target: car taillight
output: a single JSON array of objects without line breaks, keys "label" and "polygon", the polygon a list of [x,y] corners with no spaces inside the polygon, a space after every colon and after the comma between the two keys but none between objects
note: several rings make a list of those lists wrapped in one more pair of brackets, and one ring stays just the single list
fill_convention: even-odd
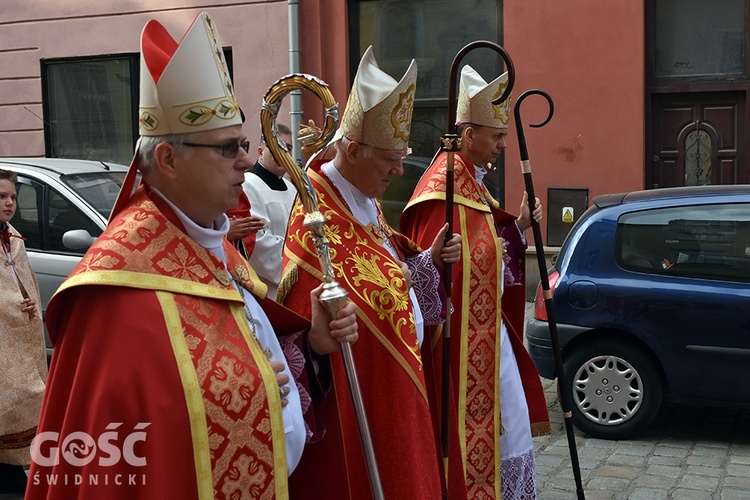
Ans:
[{"label": "car taillight", "polygon": [[[548,321],[548,318],[541,283],[537,289],[535,297],[534,314],[535,319],[544,321]],[[548,275],[550,290],[550,294],[553,294],[555,289],[556,284],[559,278],[559,272],[555,270]]]}]

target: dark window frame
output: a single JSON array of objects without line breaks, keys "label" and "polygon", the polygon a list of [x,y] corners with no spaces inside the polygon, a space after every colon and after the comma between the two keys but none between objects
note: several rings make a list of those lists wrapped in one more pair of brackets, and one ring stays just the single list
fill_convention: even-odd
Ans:
[{"label": "dark window frame", "polygon": [[646,61],[645,76],[647,91],[652,92],[692,92],[702,90],[720,91],[745,90],[750,82],[750,0],[744,0],[744,20],[743,24],[744,36],[744,71],[742,75],[731,74],[722,77],[712,76],[679,76],[659,77],[655,75],[656,49],[656,1],[647,1],[645,7],[645,41]]},{"label": "dark window frame", "polygon": [[49,75],[47,70],[52,65],[72,63],[98,62],[120,60],[128,60],[131,69],[128,76],[130,80],[130,98],[133,105],[131,111],[131,132],[133,150],[139,136],[138,131],[138,112],[140,65],[140,53],[122,53],[118,54],[57,58],[41,59],[40,64],[42,91],[42,106],[44,121],[45,157],[56,157],[56,153],[53,149],[52,132],[52,125],[50,117],[51,112],[50,108],[51,104]]},{"label": "dark window frame", "polygon": [[[49,65],[57,64],[125,60],[129,61],[131,69],[129,73],[130,85],[130,97],[132,105],[131,116],[132,149],[134,150],[139,136],[139,104],[140,82],[140,53],[127,53],[87,56],[41,59],[40,64],[42,95],[43,129],[44,133],[45,157],[55,157],[52,139],[52,126],[50,118],[50,84],[47,70]],[[233,79],[233,55],[231,46],[223,48],[229,74]]]}]

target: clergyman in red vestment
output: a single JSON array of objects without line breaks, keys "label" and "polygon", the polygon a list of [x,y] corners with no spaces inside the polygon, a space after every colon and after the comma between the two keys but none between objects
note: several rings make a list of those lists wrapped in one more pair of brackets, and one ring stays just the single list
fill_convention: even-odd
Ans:
[{"label": "clergyman in red vestment", "polygon": [[[362,57],[337,136],[329,149],[336,149],[333,161],[313,160],[307,172],[318,194],[320,210],[327,218],[326,228],[336,280],[349,292],[349,298],[357,304],[360,337],[353,351],[385,499],[439,499],[441,495],[440,456],[435,444],[421,354],[424,325],[440,323],[444,305],[439,296],[441,262],[455,262],[460,252],[460,239],[455,235],[445,244],[447,225],[422,252],[411,241],[391,229],[385,221],[377,199],[393,179],[403,174],[402,161],[407,152],[417,71],[414,60],[399,83],[378,68],[371,46]],[[293,498],[370,499],[370,486],[343,363],[339,356],[332,356],[333,387],[326,404],[326,433],[320,441],[307,446],[299,466],[289,480]],[[309,294],[303,291],[323,277],[318,257],[303,222],[305,213],[299,201],[292,210],[285,250],[285,264],[277,300],[302,313],[309,310]]]},{"label": "clergyman in red vestment", "polygon": [[[522,340],[525,303],[525,231],[532,223],[524,195],[519,218],[504,212],[483,183],[487,164],[495,161],[505,144],[509,114],[510,99],[494,106],[490,101],[501,95],[507,85],[507,72],[488,84],[468,65],[462,69],[457,110],[458,131],[461,135],[461,150],[454,158],[454,230],[461,234],[464,244],[461,262],[452,268],[452,302],[456,309],[451,318],[451,370],[455,412],[451,427],[458,426],[458,441],[452,440],[448,449],[461,451],[460,463],[449,463],[449,491],[455,494],[465,487],[468,498],[535,498],[535,466],[532,436],[551,433],[544,395],[539,376]],[[441,153],[433,161],[420,180],[400,219],[401,230],[419,244],[431,240],[445,221],[447,153]],[[440,370],[442,326],[429,330],[435,349],[435,369]],[[534,217],[541,218],[541,206],[537,204]]]},{"label": "clergyman in red vestment", "polygon": [[[55,295],[48,308],[49,331],[55,350],[33,449],[26,499],[137,499],[288,498],[288,478],[314,428],[307,426],[304,417],[319,382],[317,370],[306,359],[338,350],[340,341],[356,341],[356,305],[348,302],[333,321],[313,296],[309,321],[265,298],[266,287],[225,236],[230,226],[225,212],[237,205],[246,169],[250,166],[249,147],[216,28],[209,16],[202,12],[178,44],[158,21],[148,21],[141,38],[140,142],[107,227]],[[136,170],[142,171],[143,183],[131,196]],[[317,356],[317,367],[324,367],[328,356]]]}]

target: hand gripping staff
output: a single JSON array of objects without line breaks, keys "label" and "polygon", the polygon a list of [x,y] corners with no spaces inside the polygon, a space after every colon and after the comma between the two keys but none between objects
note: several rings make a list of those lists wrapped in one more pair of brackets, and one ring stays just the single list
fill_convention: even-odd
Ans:
[{"label": "hand gripping staff", "polygon": [[[571,460],[576,485],[577,499],[585,500],[581,477],[570,408],[570,397],[568,393],[568,389],[563,382],[565,379],[558,333],[555,319],[549,282],[544,254],[541,231],[538,222],[532,216],[531,220],[540,275],[553,350],[554,360],[557,372],[558,388],[560,396]],[[518,138],[521,162],[521,169],[524,179],[530,213],[533,213],[536,198],[534,192],[529,156],[523,130],[520,112],[520,105],[525,98],[535,94],[543,96],[549,104],[549,115],[543,122],[536,124],[530,124],[530,127],[542,127],[551,120],[554,110],[554,104],[548,93],[538,89],[531,89],[521,94],[515,104],[514,111],[515,122]]]},{"label": "hand gripping staff", "polygon": [[[264,98],[260,114],[262,136],[275,160],[284,167],[298,192],[306,213],[303,224],[310,232],[320,261],[323,274],[324,287],[320,300],[333,317],[347,301],[348,292],[335,281],[333,267],[331,262],[329,242],[325,234],[326,217],[319,211],[318,198],[307,174],[294,160],[279,137],[276,124],[276,118],[283,98],[294,90],[305,89],[312,91],[323,103],[326,109],[325,127],[306,138],[303,151],[317,151],[327,144],[334,133],[338,117],[338,106],[326,83],[315,77],[304,74],[291,74],[280,79],[268,90]],[[369,476],[371,489],[375,499],[380,500],[384,498],[370,432],[350,343],[343,343],[341,347],[344,364],[346,371]],[[309,128],[314,129],[314,123]]]},{"label": "hand gripping staff", "polygon": [[[453,235],[454,176],[454,153],[460,150],[460,136],[456,135],[457,77],[460,63],[467,53],[478,48],[490,48],[499,53],[508,69],[508,83],[506,88],[499,97],[491,102],[495,104],[501,103],[509,97],[515,83],[515,69],[508,53],[499,45],[493,42],[481,40],[472,42],[463,47],[455,56],[451,65],[449,85],[448,118],[448,133],[441,136],[441,151],[447,152],[446,165],[446,221],[449,225],[446,235],[447,242]],[[442,344],[442,378],[441,407],[441,439],[446,485],[448,480],[449,435],[450,365],[451,354],[450,349],[450,322],[452,279],[451,263],[443,263],[443,282],[447,299],[448,313],[443,327]]]}]

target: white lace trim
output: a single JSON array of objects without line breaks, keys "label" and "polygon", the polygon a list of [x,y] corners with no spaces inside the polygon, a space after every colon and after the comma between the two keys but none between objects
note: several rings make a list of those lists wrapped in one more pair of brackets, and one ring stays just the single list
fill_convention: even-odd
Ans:
[{"label": "white lace trim", "polygon": [[502,459],[501,464],[502,494],[502,500],[531,500],[536,498],[536,484],[535,459],[533,445],[532,447],[516,455]]}]

